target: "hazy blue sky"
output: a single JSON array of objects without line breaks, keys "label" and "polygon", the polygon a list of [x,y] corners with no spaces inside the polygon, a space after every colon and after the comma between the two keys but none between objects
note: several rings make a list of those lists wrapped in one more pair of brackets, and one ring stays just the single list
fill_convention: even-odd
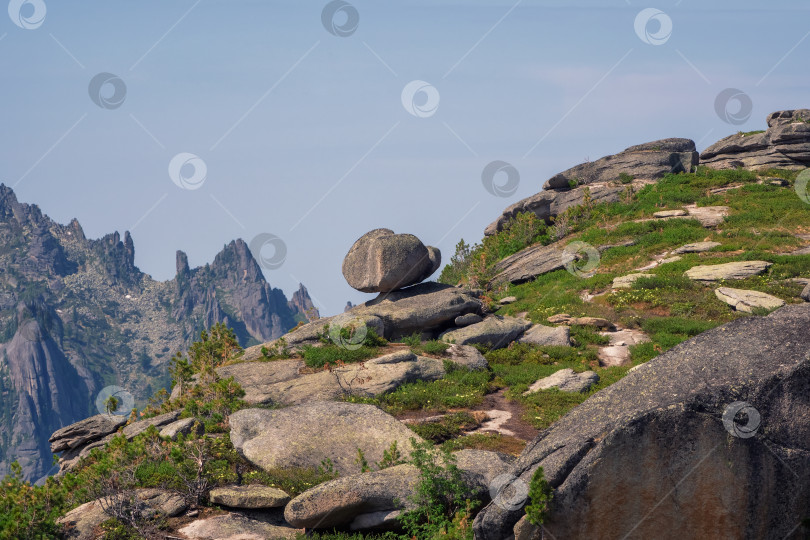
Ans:
[{"label": "hazy blue sky", "polygon": [[[460,237],[473,242],[505,206],[537,192],[548,177],[578,163],[661,137],[692,137],[701,149],[735,131],[764,129],[766,115],[775,110],[809,106],[807,2],[791,1],[535,1],[353,1],[335,14],[331,34],[322,22],[326,1],[117,0],[70,2],[13,0],[0,23],[0,129],[0,180],[60,223],[77,217],[89,237],[130,229],[136,245],[136,265],[159,280],[174,276],[175,249],[187,251],[192,266],[205,264],[231,239],[274,234],[287,246],[284,264],[274,264],[273,247],[265,248],[267,281],[289,294],[303,281],[324,315],[340,312],[348,299],[356,303],[373,297],[350,289],[340,273],[343,257],[356,238],[377,226],[410,233],[441,249],[446,262]],[[508,197],[493,196],[482,186],[482,169],[495,159],[510,163],[520,172],[520,187]],[[726,88],[740,89],[752,102],[737,126],[716,114],[715,99]],[[440,99],[436,108],[419,92],[410,113],[403,105],[402,90],[414,79],[431,84]],[[168,164],[181,152],[197,155],[208,171],[201,185],[188,164],[172,182]],[[741,103],[733,99],[727,111],[734,117]],[[356,28],[349,28],[353,11],[360,17]]]}]

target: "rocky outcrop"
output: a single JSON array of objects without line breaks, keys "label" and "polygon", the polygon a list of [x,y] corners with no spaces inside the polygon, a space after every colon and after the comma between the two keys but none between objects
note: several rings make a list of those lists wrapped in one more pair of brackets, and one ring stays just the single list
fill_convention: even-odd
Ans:
[{"label": "rocky outcrop", "polygon": [[294,540],[305,532],[301,529],[295,529],[283,523],[283,519],[276,518],[271,516],[256,514],[247,515],[243,513],[229,512],[230,513],[195,520],[178,530],[184,537],[193,540],[263,540],[267,539],[280,540]]},{"label": "rocky outcrop", "polygon": [[395,234],[389,229],[375,229],[365,234],[354,243],[343,261],[342,272],[350,286],[363,292],[389,292],[421,282],[435,272],[441,264],[441,255],[439,249],[429,246],[425,246],[417,237],[410,234]]},{"label": "rocky outcrop", "polygon": [[[543,526],[547,536],[563,538],[658,538],[662,531],[676,531],[680,538],[783,538],[795,532],[810,503],[810,391],[810,333],[810,304],[795,304],[780,309],[765,317],[745,317],[708,331],[651,360],[568,413],[528,445],[511,472],[527,485],[539,465],[555,492],[550,515]],[[477,516],[474,525],[477,539],[492,540],[509,538],[524,512],[523,505],[489,505]]]},{"label": "rocky outcrop", "polygon": [[693,140],[680,138],[670,138],[650,142],[630,147],[617,154],[604,157],[595,161],[581,164],[555,175],[544,184],[543,189],[553,189],[568,188],[573,183],[584,185],[600,182],[618,181],[622,173],[636,179],[658,179],[670,173],[691,172],[698,163],[699,156]]},{"label": "rocky outcrop", "polygon": [[767,270],[773,263],[764,261],[742,261],[713,265],[701,265],[693,267],[685,272],[686,277],[696,281],[711,282],[722,280],[731,280],[742,279],[761,274]]},{"label": "rocky outcrop", "polygon": [[688,244],[687,244],[676,249],[671,252],[674,254],[700,253],[704,252],[709,251],[721,245],[721,242],[706,241]]},{"label": "rocky outcrop", "polygon": [[808,302],[810,302],[810,283],[808,283],[803,290],[801,294],[801,298]]},{"label": "rocky outcrop", "polygon": [[232,486],[217,487],[210,490],[208,499],[210,503],[234,508],[249,509],[264,509],[284,507],[289,502],[290,498],[288,494],[281,490],[273,487],[256,484],[254,485]]},{"label": "rocky outcrop", "polygon": [[383,454],[395,441],[404,458],[409,455],[411,448],[410,439],[418,437],[403,424],[374,406],[339,402],[313,402],[277,410],[257,409],[243,409],[230,416],[231,439],[236,450],[248,461],[265,470],[277,468],[315,468],[330,459],[336,471],[343,475],[360,472],[360,466],[356,461],[358,447],[363,451],[369,463],[375,463],[383,460]]},{"label": "rocky outcrop", "polygon": [[776,111],[767,117],[767,131],[747,134],[741,133],[733,134],[717,142],[705,150],[700,157],[701,164],[720,169],[736,168],[741,167],[752,169],[778,168],[787,169],[802,169],[810,166],[810,110],[806,109]]},{"label": "rocky outcrop", "polygon": [[785,302],[778,298],[768,294],[757,291],[737,289],[725,287],[719,287],[715,292],[716,297],[730,306],[737,311],[749,313],[753,313],[755,309],[772,310],[784,306]]},{"label": "rocky outcrop", "polygon": [[299,284],[299,288],[293,294],[289,302],[289,306],[292,312],[299,315],[301,319],[310,322],[319,319],[320,315],[319,311],[315,306],[306,288],[303,284]]},{"label": "rocky outcrop", "polygon": [[549,222],[555,217],[563,213],[569,208],[583,204],[587,192],[593,204],[615,202],[619,201],[626,187],[621,185],[616,186],[603,184],[597,184],[564,190],[545,190],[507,207],[499,218],[489,225],[484,232],[485,236],[490,236],[500,231],[513,219],[520,213],[532,213],[539,219]]},{"label": "rocky outcrop", "polygon": [[485,345],[492,349],[504,348],[523,334],[531,325],[528,320],[505,316],[492,315],[485,318],[481,322],[443,333],[440,337],[443,341],[460,345],[467,345],[478,344]]},{"label": "rocky outcrop", "polygon": [[640,279],[647,279],[656,277],[654,274],[641,273],[635,273],[622,276],[613,279],[612,288],[614,289],[627,288],[627,289],[631,288],[636,281]]}]

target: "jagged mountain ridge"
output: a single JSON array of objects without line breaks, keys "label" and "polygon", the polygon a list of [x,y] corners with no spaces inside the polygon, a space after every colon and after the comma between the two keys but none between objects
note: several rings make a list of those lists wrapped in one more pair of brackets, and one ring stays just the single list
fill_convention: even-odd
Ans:
[{"label": "jagged mountain ridge", "polygon": [[160,283],[141,271],[134,264],[135,247],[130,234],[111,233],[99,239],[87,239],[77,219],[64,226],[49,219],[36,205],[20,203],[10,188],[0,184],[0,478],[8,473],[11,460],[20,460],[26,479],[37,480],[52,468],[47,438],[56,429],[94,413],[97,393],[107,385],[117,385],[131,393],[140,402],[168,383],[168,362],[174,353],[185,348],[202,330],[220,321],[234,328],[243,347],[277,338],[299,322],[319,316],[303,284],[289,302],[281,290],[270,287],[245,242],[239,238],[225,246],[211,264],[192,269],[184,252],[178,250],[176,278]]}]

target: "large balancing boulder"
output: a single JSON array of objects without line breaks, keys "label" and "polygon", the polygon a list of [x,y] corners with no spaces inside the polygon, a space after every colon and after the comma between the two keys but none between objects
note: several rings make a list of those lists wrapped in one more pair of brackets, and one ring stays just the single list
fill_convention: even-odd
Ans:
[{"label": "large balancing boulder", "polygon": [[395,234],[392,230],[382,228],[370,231],[355,242],[344,259],[342,273],[350,286],[363,292],[389,292],[421,282],[435,272],[441,264],[441,253],[437,248],[426,246],[415,236],[410,234]]}]

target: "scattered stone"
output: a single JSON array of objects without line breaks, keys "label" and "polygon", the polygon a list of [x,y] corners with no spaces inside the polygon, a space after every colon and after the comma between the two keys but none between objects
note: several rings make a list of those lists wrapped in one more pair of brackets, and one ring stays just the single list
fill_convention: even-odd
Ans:
[{"label": "scattered stone", "polygon": [[471,370],[478,370],[487,369],[489,366],[488,362],[478,349],[472,346],[466,345],[453,344],[445,351],[449,356],[449,360],[453,363]]},{"label": "scattered stone", "polygon": [[699,156],[696,150],[694,141],[687,139],[671,138],[646,143],[628,148],[618,154],[604,157],[595,161],[583,163],[556,175],[545,183],[544,189],[569,189],[570,183],[587,184],[618,181],[622,173],[630,175],[635,178],[648,179],[659,179],[667,174],[681,172],[691,172],[698,163]]},{"label": "scattered stone", "polygon": [[278,522],[274,523],[272,519],[261,519],[262,516],[256,515],[249,517],[240,513],[231,512],[227,514],[196,520],[178,530],[190,540],[247,540],[286,539],[293,540],[304,533],[304,529],[296,529]]},{"label": "scattered stone", "polygon": [[243,409],[229,416],[232,442],[237,451],[248,461],[265,470],[271,470],[276,468],[317,467],[329,458],[340,475],[351,474],[360,471],[360,466],[356,463],[357,449],[362,449],[368,461],[374,463],[381,461],[384,453],[395,441],[404,458],[411,452],[410,438],[420,439],[401,422],[372,405],[337,402],[313,402],[281,409]]},{"label": "scattered stone", "polygon": [[656,218],[667,218],[671,217],[684,216],[688,215],[688,211],[681,209],[677,209],[675,210],[667,210],[655,212],[653,215]]},{"label": "scattered stone", "polygon": [[810,109],[778,111],[769,115],[767,121],[768,129],[764,132],[750,135],[738,133],[725,138],[707,148],[700,157],[700,163],[718,169],[725,169],[741,167],[748,169],[767,169],[771,168],[794,169],[804,169],[810,161],[810,125],[806,121],[810,116]]},{"label": "scattered stone", "polygon": [[654,274],[640,273],[636,273],[618,277],[613,280],[612,289],[627,288],[631,288],[634,283],[639,279],[644,278],[652,278],[656,276]]},{"label": "scattered stone", "polygon": [[548,322],[555,324],[569,324],[572,318],[568,313],[562,313],[551,316],[547,318]]},{"label": "scattered stone", "polygon": [[514,296],[509,296],[501,299],[499,302],[500,305],[507,305],[513,303],[517,301],[517,298]]},{"label": "scattered stone", "polygon": [[350,286],[363,292],[388,292],[421,282],[435,272],[441,264],[441,254],[437,248],[427,247],[415,236],[408,234],[395,234],[391,229],[376,229],[367,233],[355,242],[344,259],[342,270],[344,276]]},{"label": "scattered stone", "polygon": [[456,327],[463,327],[478,323],[484,320],[480,315],[474,313],[467,313],[469,314],[462,315],[455,318],[454,323]]},{"label": "scattered stone", "polygon": [[240,486],[227,486],[214,488],[209,491],[209,499],[210,503],[234,508],[249,509],[263,509],[283,507],[289,502],[290,498],[288,494],[279,489],[262,485],[244,485]]},{"label": "scattered stone", "polygon": [[749,277],[761,274],[773,264],[765,261],[742,261],[713,265],[704,265],[696,266],[686,271],[685,275],[689,278],[696,281],[709,282],[721,280],[743,279]]},{"label": "scattered stone", "polygon": [[752,313],[754,309],[764,309],[771,310],[784,306],[785,302],[777,297],[757,291],[721,287],[715,290],[715,294],[717,298],[729,305],[737,311]]},{"label": "scattered stone", "polygon": [[197,434],[201,434],[203,428],[195,418],[191,417],[190,418],[180,419],[165,426],[160,430],[159,435],[162,437],[166,437],[175,440],[180,435],[188,435],[195,431],[195,424],[197,427]]},{"label": "scattered stone", "polygon": [[570,346],[570,327],[566,326],[550,327],[538,324],[534,324],[529,330],[528,329],[518,341],[521,343],[527,343],[542,346]]},{"label": "scattered stone", "polygon": [[[547,538],[622,538],[632,529],[634,538],[659,538],[662,530],[676,531],[679,538],[757,537],[764,531],[773,538],[792,537],[810,499],[810,453],[799,450],[806,447],[810,420],[803,411],[810,410],[810,356],[810,303],[790,304],[764,317],[744,317],[705,332],[656,357],[570,411],[531,441],[510,472],[528,484],[539,466],[555,490],[552,517],[542,525]],[[473,525],[478,540],[501,540],[514,534],[514,526],[526,511],[491,503],[478,514]],[[649,459],[655,467],[642,466]]]},{"label": "scattered stone", "polygon": [[810,302],[810,283],[808,283],[805,287],[800,296],[803,299],[808,302]]},{"label": "scattered stone", "polygon": [[804,248],[802,248],[790,253],[790,255],[798,256],[805,255],[810,255],[810,246]]},{"label": "scattered stone", "polygon": [[490,283],[494,285],[504,283],[520,284],[530,280],[538,276],[564,268],[563,258],[565,254],[563,250],[568,242],[563,240],[549,245],[535,244],[501,260],[494,267],[495,274]]},{"label": "scattered stone", "polygon": [[586,391],[594,384],[598,383],[599,377],[594,371],[586,371],[581,373],[577,373],[572,369],[568,368],[564,368],[547,377],[540,379],[531,385],[524,395],[555,387],[564,392],[576,393]]},{"label": "scattered stone", "polygon": [[483,344],[493,349],[503,348],[516,339],[532,324],[524,319],[518,319],[513,317],[492,315],[487,317],[481,322],[458,329],[446,331],[439,338],[446,342],[464,345]]},{"label": "scattered stone", "polygon": [[699,207],[696,204],[683,206],[688,215],[682,215],[666,217],[650,218],[646,218],[635,220],[636,223],[673,219],[695,219],[703,226],[708,228],[715,227],[723,222],[729,211],[729,207],[725,206],[717,206]]},{"label": "scattered stone", "polygon": [[612,332],[616,331],[616,326],[611,322],[603,318],[589,317],[581,317],[577,318],[573,318],[568,322],[572,326],[588,326],[603,329]]},{"label": "scattered stone", "polygon": [[639,330],[627,329],[623,329],[615,332],[603,332],[600,334],[607,337],[611,340],[608,346],[600,347],[598,351],[598,358],[601,366],[606,367],[628,365],[631,361],[630,347],[642,343],[650,341],[649,337],[643,332]]},{"label": "scattered stone", "polygon": [[705,241],[695,243],[687,244],[676,249],[671,253],[678,254],[697,253],[709,251],[721,245],[721,242]]}]

